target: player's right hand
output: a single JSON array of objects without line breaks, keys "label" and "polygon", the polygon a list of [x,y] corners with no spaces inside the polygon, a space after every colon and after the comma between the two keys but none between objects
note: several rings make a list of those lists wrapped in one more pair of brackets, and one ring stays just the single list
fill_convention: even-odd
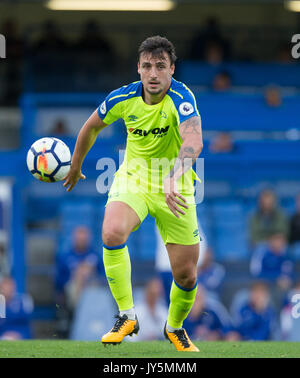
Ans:
[{"label": "player's right hand", "polygon": [[86,176],[83,174],[82,173],[80,169],[75,169],[71,166],[70,170],[66,176],[62,180],[66,182],[63,185],[67,190],[69,192],[72,190],[77,183],[79,179],[86,179]]},{"label": "player's right hand", "polygon": [[169,177],[165,179],[164,184],[165,199],[168,206],[171,212],[178,218],[180,217],[178,213],[185,215],[185,212],[178,205],[186,209],[188,209],[187,201],[186,200],[178,191],[177,182],[173,179]]}]

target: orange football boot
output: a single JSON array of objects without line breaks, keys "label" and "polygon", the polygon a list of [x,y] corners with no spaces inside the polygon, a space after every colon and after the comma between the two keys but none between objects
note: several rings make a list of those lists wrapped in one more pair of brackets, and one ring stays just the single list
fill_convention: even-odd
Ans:
[{"label": "orange football boot", "polygon": [[101,340],[104,345],[113,344],[120,344],[125,336],[131,336],[134,334],[138,334],[139,329],[139,325],[137,317],[133,320],[128,319],[127,315],[124,314],[122,317],[120,315],[114,316],[118,319],[117,320],[115,324],[111,330],[103,336]]},{"label": "orange football boot", "polygon": [[192,343],[187,334],[185,330],[185,329],[182,328],[173,332],[168,332],[165,324],[164,333],[166,339],[167,339],[176,347],[177,351],[192,352],[199,352],[199,349]]}]

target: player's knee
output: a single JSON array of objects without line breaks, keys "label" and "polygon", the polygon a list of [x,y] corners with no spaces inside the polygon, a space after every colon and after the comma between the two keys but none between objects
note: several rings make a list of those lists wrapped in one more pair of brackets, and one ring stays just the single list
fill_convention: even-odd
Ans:
[{"label": "player's knee", "polygon": [[193,288],[195,286],[196,282],[196,277],[189,277],[185,279],[182,283],[182,287],[189,289]]},{"label": "player's knee", "polygon": [[116,224],[112,224],[108,226],[103,226],[102,235],[102,240],[105,245],[110,246],[115,246],[120,245],[126,242],[128,237],[128,236],[125,229],[120,225]]},{"label": "player's knee", "polygon": [[195,285],[197,280],[197,276],[196,273],[187,271],[183,271],[174,276],[176,282],[181,286],[188,289],[193,288]]}]

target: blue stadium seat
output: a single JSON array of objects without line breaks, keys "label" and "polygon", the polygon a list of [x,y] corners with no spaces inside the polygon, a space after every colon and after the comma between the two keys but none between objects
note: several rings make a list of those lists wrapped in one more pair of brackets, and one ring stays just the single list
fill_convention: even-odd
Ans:
[{"label": "blue stadium seat", "polygon": [[290,251],[291,257],[297,261],[300,261],[300,242],[298,242],[294,244],[290,249]]},{"label": "blue stadium seat", "polygon": [[298,161],[300,160],[300,156],[299,152],[300,148],[300,141],[284,141],[280,140],[278,141],[262,140],[260,141],[239,141],[237,144],[237,148],[239,149],[239,153],[243,156],[244,159],[255,161],[256,160],[273,161],[291,160]]},{"label": "blue stadium seat", "polygon": [[295,207],[295,202],[294,198],[283,198],[282,200],[281,198],[280,204],[282,208],[289,217],[293,215],[296,210]]},{"label": "blue stadium seat", "polygon": [[259,94],[245,94],[229,92],[223,93],[207,92],[199,93],[195,93],[199,112],[202,114],[205,125],[205,129],[218,130],[256,130],[260,131],[265,130],[280,130],[284,131],[298,127],[295,123],[297,116],[297,110],[300,104],[300,95],[283,96],[283,104],[277,108],[271,108],[265,105],[263,95]]},{"label": "blue stadium seat", "polygon": [[282,86],[300,87],[300,68],[299,64],[259,63],[248,63],[236,62],[222,63],[218,65],[211,65],[207,63],[194,61],[186,61],[178,65],[178,79],[190,85],[200,85],[211,86],[214,76],[221,71],[227,71],[232,76],[233,84],[237,86],[263,86],[275,83]]},{"label": "blue stadium seat", "polygon": [[212,210],[214,225],[214,237],[215,255],[218,260],[237,260],[245,259],[248,253],[247,248],[247,228],[246,215],[243,206],[239,201],[233,200],[224,200],[222,201],[216,201],[212,206]]},{"label": "blue stadium seat", "polygon": [[216,223],[221,225],[231,223],[229,224],[236,223],[240,223],[244,221],[244,210],[242,205],[239,201],[235,200],[225,200],[221,201],[215,201],[213,205],[212,206],[212,213],[214,217],[214,219]]},{"label": "blue stadium seat", "polygon": [[133,232],[132,232],[129,237],[126,244],[127,244],[128,250],[129,250],[130,258],[134,260],[136,259],[137,261],[140,257],[139,240],[139,232],[137,231]]},{"label": "blue stadium seat", "polygon": [[213,222],[211,211],[211,206],[206,202],[207,203],[202,203],[197,206],[197,213],[198,221],[202,228],[205,236],[207,240],[208,245],[211,245],[213,237],[212,226],[212,220]]},{"label": "blue stadium seat", "polygon": [[136,259],[141,260],[155,260],[156,245],[155,228],[156,227],[154,218],[148,215],[138,230],[136,231],[138,239],[137,246],[138,251],[136,251],[135,255]]},{"label": "blue stadium seat", "polygon": [[[72,240],[72,232],[76,226],[87,226],[91,231],[94,229],[95,219],[95,215],[93,203],[90,201],[79,201],[69,202],[69,201],[61,204],[60,213],[60,228],[59,249],[59,253],[64,253],[70,248]],[[92,235],[92,242],[94,242],[93,237],[93,232]]]},{"label": "blue stadium seat", "polygon": [[241,228],[240,230],[236,230],[236,227],[235,227],[225,229],[216,231],[215,236],[215,255],[217,260],[222,261],[228,261],[232,260],[233,261],[244,260],[248,258],[247,237],[245,229]]}]

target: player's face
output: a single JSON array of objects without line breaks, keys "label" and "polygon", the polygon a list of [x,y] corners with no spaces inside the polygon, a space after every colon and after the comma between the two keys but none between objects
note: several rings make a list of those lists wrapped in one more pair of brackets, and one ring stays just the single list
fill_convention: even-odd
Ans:
[{"label": "player's face", "polygon": [[170,85],[172,76],[175,68],[174,64],[171,64],[170,59],[167,53],[165,51],[162,56],[152,56],[152,54],[147,54],[145,53],[141,55],[138,65],[138,73],[139,73],[145,90],[148,94],[153,95],[158,95],[162,93],[167,91]]}]

